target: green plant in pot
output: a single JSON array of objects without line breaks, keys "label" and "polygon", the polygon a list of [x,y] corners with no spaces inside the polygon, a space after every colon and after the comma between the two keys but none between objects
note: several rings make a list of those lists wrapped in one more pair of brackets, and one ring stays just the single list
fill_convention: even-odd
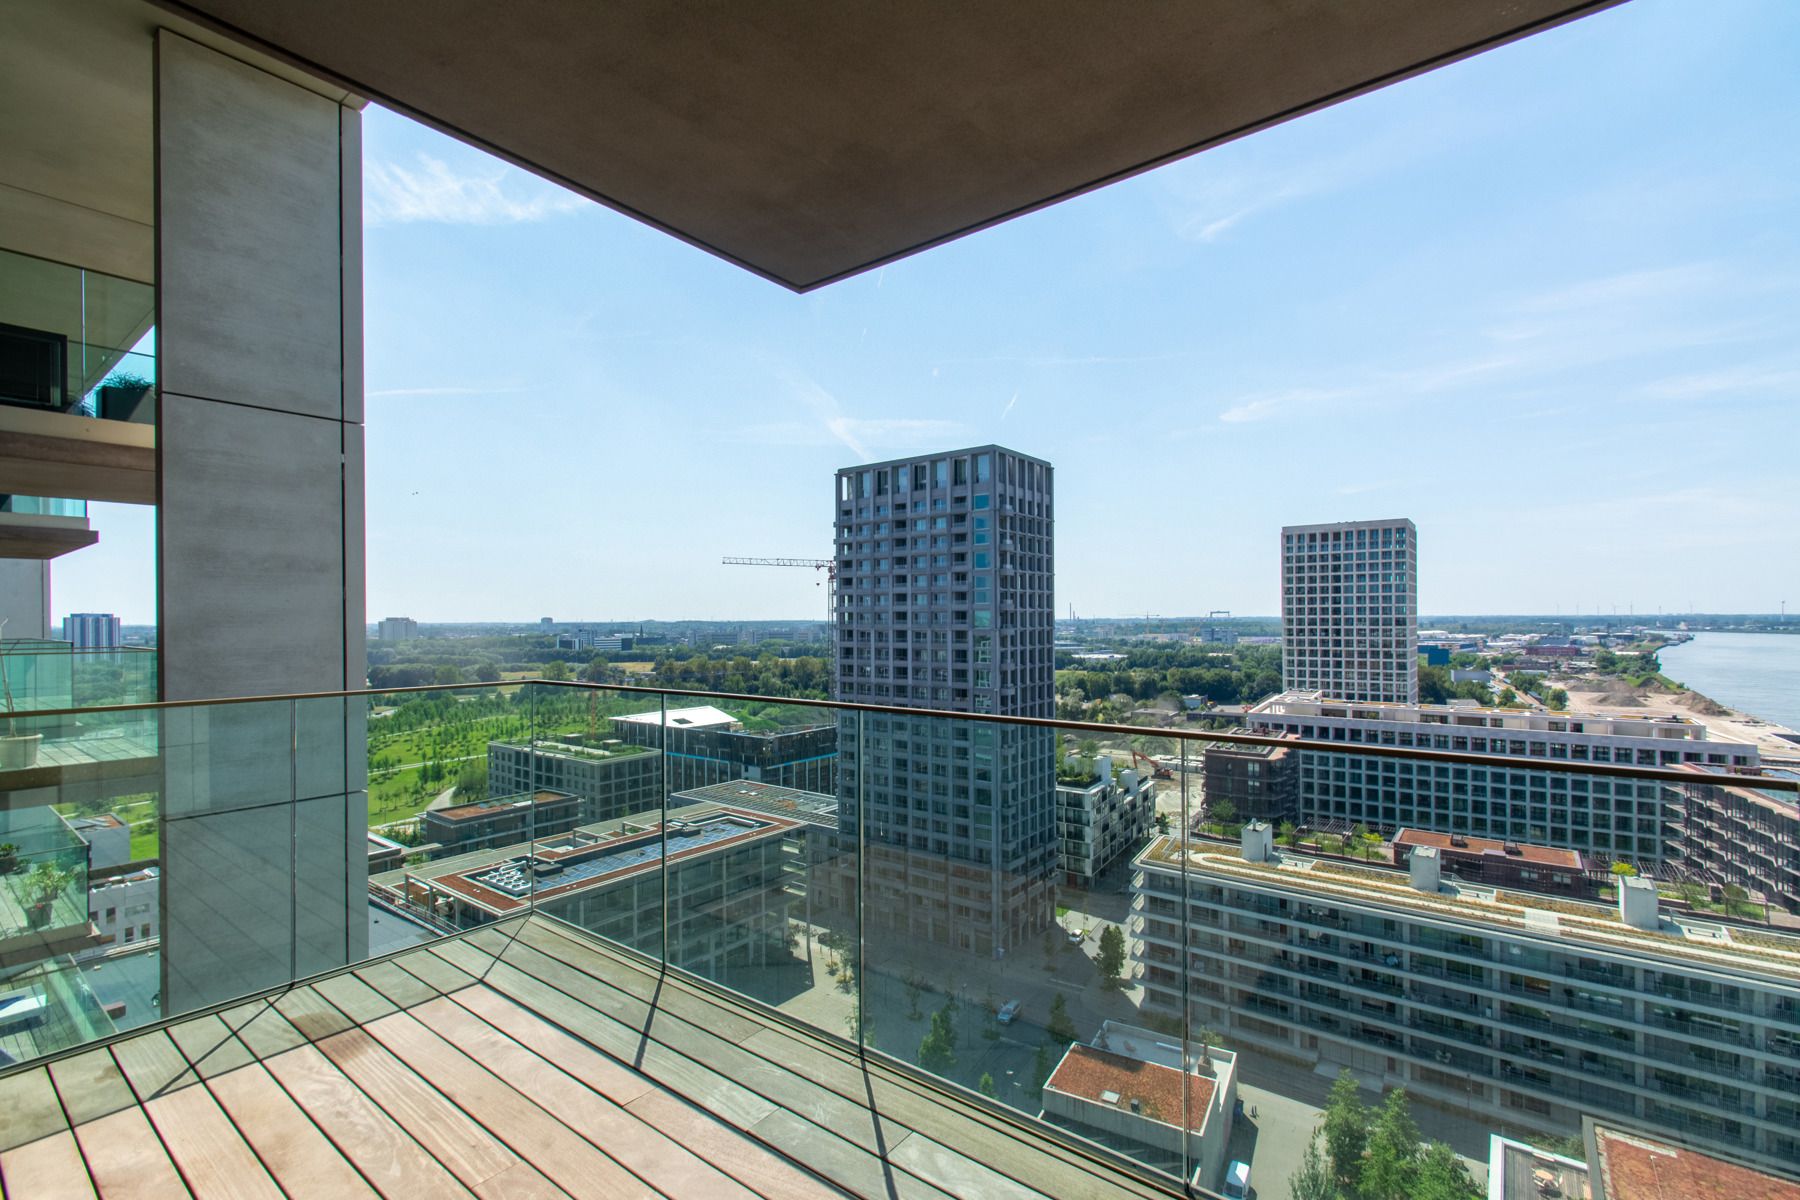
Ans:
[{"label": "green plant in pot", "polygon": [[[41,733],[20,733],[15,713],[16,709],[10,685],[6,655],[0,647],[0,694],[4,699],[6,715],[4,734],[0,734],[0,769],[20,769],[34,766],[42,737]],[[2,638],[7,620],[0,617],[0,638]]]},{"label": "green plant in pot", "polygon": [[40,864],[32,870],[27,878],[28,893],[33,900],[30,910],[32,923],[40,927],[48,922],[55,901],[74,881],[75,877],[73,872],[52,862],[45,862]]}]

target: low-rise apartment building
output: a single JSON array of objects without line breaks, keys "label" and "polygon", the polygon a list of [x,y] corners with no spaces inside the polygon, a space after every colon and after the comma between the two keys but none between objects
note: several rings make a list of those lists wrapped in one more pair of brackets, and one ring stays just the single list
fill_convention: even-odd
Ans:
[{"label": "low-rise apartment building", "polygon": [[[1304,824],[1356,825],[1389,832],[1406,827],[1565,847],[1602,858],[1659,866],[1679,853],[1682,836],[1681,796],[1666,784],[1644,780],[1618,780],[1558,770],[1557,762],[1593,762],[1663,768],[1688,764],[1747,773],[1759,768],[1759,754],[1753,745],[1708,740],[1705,726],[1679,716],[1621,717],[1489,709],[1468,702],[1443,705],[1350,703],[1311,693],[1288,692],[1250,708],[1244,722],[1255,733],[1292,733],[1304,739],[1344,743],[1344,751],[1300,750],[1299,806]],[[1359,745],[1410,747],[1538,759],[1542,766],[1478,766],[1420,763],[1356,752]]]},{"label": "low-rise apartment building", "polygon": [[1155,826],[1155,781],[1133,769],[1115,768],[1107,758],[1096,759],[1093,775],[1085,781],[1058,782],[1056,811],[1059,864],[1065,885],[1091,889],[1101,873],[1142,845]]},{"label": "low-rise apartment building", "polygon": [[1435,848],[1414,849],[1409,872],[1349,865],[1274,850],[1268,825],[1246,826],[1241,847],[1155,842],[1135,860],[1134,952],[1143,963],[1146,1013],[1179,1016],[1185,994],[1194,1021],[1228,1033],[1239,1050],[1261,1049],[1312,1064],[1336,1064],[1503,1125],[1567,1136],[1587,1114],[1628,1122],[1753,1161],[1791,1164],[1800,1154],[1800,937],[1662,914],[1654,885],[1643,879],[1622,880],[1617,908],[1445,880]]},{"label": "low-rise apartment building", "polygon": [[444,857],[564,834],[577,826],[604,819],[594,803],[567,793],[546,790],[526,795],[508,796],[426,811],[421,817],[421,832],[426,844],[438,846],[433,857]]},{"label": "low-rise apartment building", "polygon": [[538,740],[528,744],[495,741],[488,744],[488,795],[498,797],[527,795],[547,791],[574,795],[587,803],[588,820],[605,820],[661,806],[667,789],[661,752],[611,738],[599,745],[586,745],[581,735],[569,735],[563,740]]},{"label": "low-rise apartment building", "polygon": [[89,919],[98,936],[96,943],[76,951],[73,957],[80,962],[115,951],[120,947],[154,941],[160,938],[160,872],[158,867],[148,867],[142,870],[91,882],[88,893]]}]

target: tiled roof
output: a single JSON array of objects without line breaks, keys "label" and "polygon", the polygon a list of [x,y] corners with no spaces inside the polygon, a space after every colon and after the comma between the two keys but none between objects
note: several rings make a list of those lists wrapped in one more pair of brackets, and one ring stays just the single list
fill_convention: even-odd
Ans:
[{"label": "tiled roof", "polygon": [[[1141,1115],[1179,1127],[1182,1122],[1180,1073],[1176,1069],[1079,1044],[1072,1046],[1045,1086],[1096,1103],[1102,1103],[1129,1112],[1133,1098],[1141,1101]],[[1189,1073],[1188,1129],[1202,1132],[1216,1085],[1211,1079]]]},{"label": "tiled roof", "polygon": [[1800,1183],[1636,1134],[1598,1127],[1594,1128],[1595,1154],[1605,1200],[1800,1200]]}]

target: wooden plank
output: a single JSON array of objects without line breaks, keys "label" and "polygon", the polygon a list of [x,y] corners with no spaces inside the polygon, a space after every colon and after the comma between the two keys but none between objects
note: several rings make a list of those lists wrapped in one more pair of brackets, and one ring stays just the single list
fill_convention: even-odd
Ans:
[{"label": "wooden plank", "polygon": [[[916,1132],[888,1155],[888,1161],[956,1196],[980,1196],[987,1200],[1041,1200],[1047,1193],[1026,1186],[957,1151]],[[1089,1180],[1089,1191],[1073,1194],[1094,1195],[1101,1193],[1097,1180]]]},{"label": "wooden plank", "polygon": [[[69,1119],[77,1126],[137,1105],[137,1100],[108,1049],[98,1048],[51,1064],[50,1074]],[[8,1113],[12,1109],[1,1101]]]},{"label": "wooden plank", "polygon": [[48,1070],[40,1067],[0,1079],[0,1131],[0,1151],[5,1151],[50,1137],[70,1128]]},{"label": "wooden plank", "polygon": [[464,1185],[473,1188],[519,1162],[518,1156],[488,1133],[363,1030],[349,1030],[317,1044],[327,1058]]},{"label": "wooden plank", "polygon": [[0,1153],[0,1180],[4,1181],[6,1194],[19,1200],[93,1200],[95,1193],[74,1135],[66,1128],[59,1132],[14,1146]]},{"label": "wooden plank", "polygon": [[563,1071],[555,1060],[544,1058],[463,1008],[444,998],[413,1010],[416,1020],[474,1059],[646,1183],[668,1196],[697,1195],[753,1200],[755,1194],[669,1136]]},{"label": "wooden plank", "polygon": [[[616,991],[601,978],[577,970],[534,949],[516,947],[508,959],[597,1009],[639,1008],[647,1014],[629,1028],[639,1032],[640,1043],[654,1041],[741,1084],[771,1101],[872,1151],[880,1143],[873,1118],[863,1103],[846,1097],[684,1019],[658,1011],[653,1022],[648,1019],[647,1007]],[[498,967],[489,975],[490,981],[503,969]]]},{"label": "wooden plank", "polygon": [[101,1194],[109,1200],[177,1200],[191,1195],[143,1111],[134,1105],[78,1126],[74,1131],[88,1168]]},{"label": "wooden plank", "polygon": [[566,1194],[528,1164],[521,1162],[475,1188],[475,1193],[484,1200],[566,1200]]},{"label": "wooden plank", "polygon": [[268,1072],[260,1064],[255,1064],[207,1079],[206,1086],[276,1180],[290,1193],[373,1200],[377,1195],[339,1151],[314,1125]]},{"label": "wooden plank", "polygon": [[392,962],[374,963],[358,969],[354,973],[360,980],[377,991],[394,1004],[403,1009],[427,1002],[439,995],[439,990],[426,984]]},{"label": "wooden plank", "polygon": [[[867,1197],[885,1197],[889,1200],[950,1200],[948,1194],[882,1161],[878,1154],[865,1149],[787,1111],[778,1109],[752,1127],[751,1134],[854,1194]],[[902,1130],[882,1145],[882,1150],[890,1155],[910,1134]]]},{"label": "wooden plank", "polygon": [[651,1080],[595,1049],[487,986],[460,990],[449,998],[557,1065],[615,1103],[624,1105],[657,1088]]},{"label": "wooden plank", "polygon": [[251,1054],[221,1018],[216,1015],[207,1015],[168,1027],[168,1032],[180,1051],[202,1079],[238,1069],[253,1061]]},{"label": "wooden plank", "polygon": [[275,998],[274,1008],[308,1041],[318,1042],[351,1028],[352,1024],[341,1011],[308,988],[295,988]]},{"label": "wooden plank", "polygon": [[257,1059],[264,1060],[308,1044],[307,1038],[288,1021],[277,1008],[269,1003],[236,1029],[238,1038]]},{"label": "wooden plank", "polygon": [[111,1047],[112,1054],[140,1103],[197,1084],[198,1077],[165,1031],[159,1030],[152,1033],[114,1043]]},{"label": "wooden plank", "polygon": [[770,1200],[834,1200],[848,1195],[795,1163],[670,1092],[653,1089],[628,1105],[632,1112],[651,1125],[671,1135],[702,1158],[724,1166],[745,1186]]},{"label": "wooden plank", "polygon": [[182,1174],[197,1196],[210,1200],[282,1200],[282,1192],[205,1087],[187,1086],[149,1100],[143,1107]]},{"label": "wooden plank", "polygon": [[740,1128],[747,1128],[776,1109],[776,1105],[747,1087],[639,1035],[541,981],[505,965],[495,970],[486,983],[567,1031],[647,1075],[661,1085],[691,1099],[702,1108]]},{"label": "wooden plank", "polygon": [[316,1048],[306,1045],[267,1060],[263,1065],[360,1172],[387,1200],[403,1200],[418,1196],[453,1198],[471,1196],[470,1192],[411,1135]]},{"label": "wooden plank", "polygon": [[664,976],[625,956],[608,953],[597,941],[571,930],[560,929],[545,921],[535,921],[524,927],[513,944],[513,951],[523,944],[593,974],[626,995],[693,1022],[704,1023],[715,1035],[737,1043],[766,1029],[768,1022],[743,1015],[711,995],[696,990],[678,976]]},{"label": "wooden plank", "polygon": [[[866,1071],[863,1061],[849,1048],[767,1020],[756,1025],[757,1032],[748,1038],[730,1038],[771,1063],[830,1090],[854,1104],[866,1107],[871,1088],[880,1087],[875,1110],[904,1128],[933,1131],[954,1143],[960,1150],[1029,1189],[1058,1195],[1079,1194],[1094,1188],[1123,1189],[1124,1194],[1151,1197],[1161,1194],[1149,1185],[1108,1169],[1045,1137],[1018,1130],[971,1102],[964,1104],[878,1067]],[[509,958],[527,965],[526,945],[554,957],[566,952],[604,987],[645,975],[640,965],[585,941],[581,934],[540,920],[520,936]],[[687,992],[694,1000],[736,1010],[746,1023],[756,1020],[754,1009],[696,989]],[[792,1104],[783,1106],[844,1133],[828,1111],[809,1112]],[[662,999],[669,1001],[694,985],[671,978],[665,982]],[[679,1031],[660,1015],[654,1028],[660,1033]],[[605,1005],[603,994],[584,995],[584,999]],[[715,1032],[715,1022],[707,1021],[702,1028]],[[866,1148],[873,1148],[868,1139],[855,1138]]]},{"label": "wooden plank", "polygon": [[500,1079],[408,1014],[398,1013],[371,1023],[366,1030],[420,1075],[572,1197],[654,1196],[655,1192]]},{"label": "wooden plank", "polygon": [[415,952],[393,960],[395,964],[433,988],[441,994],[447,994],[476,983],[476,978],[444,959],[433,954]]},{"label": "wooden plank", "polygon": [[397,1011],[397,1006],[378,991],[353,975],[345,974],[319,980],[312,985],[313,990],[340,1011],[353,1023],[362,1025]]},{"label": "wooden plank", "polygon": [[493,957],[464,939],[454,939],[441,942],[428,944],[426,948],[428,953],[449,963],[476,979],[480,979],[494,962]]}]

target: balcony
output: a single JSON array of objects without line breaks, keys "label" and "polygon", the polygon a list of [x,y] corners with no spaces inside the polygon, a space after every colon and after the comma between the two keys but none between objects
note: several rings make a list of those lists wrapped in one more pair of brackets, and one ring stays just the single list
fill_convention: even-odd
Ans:
[{"label": "balcony", "polygon": [[199,1193],[357,1195],[686,1195],[828,1197],[848,1195],[1158,1196],[1164,1191],[1100,1159],[1086,1160],[988,1109],[781,1019],[535,913],[324,977],[0,1079],[0,1167],[11,1195],[65,1195],[72,1180],[91,1178],[102,1192],[186,1194],[183,1179]]},{"label": "balcony", "polygon": [[[1528,988],[1497,949],[1519,921],[1509,908],[1442,905],[1377,871],[1247,862],[1237,848],[1164,838],[1059,914],[1056,817],[1006,780],[1050,779],[1058,731],[1001,719],[597,685],[522,682],[152,706],[35,707],[15,720],[42,737],[36,766],[0,774],[0,815],[12,820],[116,814],[129,844],[62,898],[72,941],[21,943],[2,1002],[17,1006],[0,1044],[18,1063],[0,1084],[39,1073],[73,1123],[59,1152],[95,1155],[114,1127],[161,1131],[162,1109],[195,1105],[274,1170],[265,1113],[314,1103],[276,1070],[303,1061],[358,1085],[376,1128],[412,1120],[353,1073],[367,1056],[481,1126],[463,1140],[495,1142],[560,1186],[558,1147],[637,1171],[591,1122],[640,1120],[607,1107],[695,1105],[731,1128],[706,1134],[720,1148],[745,1135],[781,1154],[804,1132],[823,1159],[800,1164],[852,1194],[876,1187],[873,1172],[955,1193],[1161,1194],[1192,1176],[1195,1156],[1044,1121],[1042,1093],[1065,1048],[1120,1020],[1190,1048],[1203,1012],[1219,1029],[1377,1045],[1431,1070],[1452,1066],[1498,1080],[1502,1058],[1540,1059],[1570,1074],[1630,1082],[1573,1042],[1630,1051],[1638,1027],[1604,1000],[1593,1004],[1628,1029],[1516,1009],[1487,1018],[1482,972],[1548,1010],[1578,990],[1556,961]],[[832,730],[869,770],[839,771],[834,792],[806,792],[738,778],[689,782],[663,716],[704,703],[734,718]],[[642,1089],[621,1101],[569,1067],[542,1047],[575,1044],[622,1063]],[[114,1109],[86,1108],[74,1062],[117,1073]],[[1109,921],[1125,932],[1124,963],[1103,967],[1096,929]],[[114,774],[73,769],[105,746],[132,747]],[[154,864],[147,905],[103,899]],[[995,746],[1045,771],[990,772],[979,765]],[[447,1149],[419,1168],[474,1186]],[[468,1098],[475,1084],[497,1089],[496,1128]],[[1509,1035],[1490,1048],[1492,1024],[1544,1031],[1562,1045]],[[1588,945],[1540,939],[1542,955],[1574,963]],[[171,1106],[146,1061],[196,1096]],[[1197,913],[1230,929],[1256,929],[1276,944],[1224,936]],[[525,1013],[468,1009],[492,991]],[[362,1169],[355,1147],[326,1132],[334,1154]],[[975,1163],[1012,1181],[968,1184]],[[1350,933],[1300,933],[1326,915]],[[1475,946],[1502,968],[1457,964]],[[1435,903],[1449,923],[1431,928],[1417,914]],[[160,1140],[184,1174],[180,1137]],[[1404,1012],[1405,996],[1443,1012]],[[346,729],[367,751],[343,754]]]}]

